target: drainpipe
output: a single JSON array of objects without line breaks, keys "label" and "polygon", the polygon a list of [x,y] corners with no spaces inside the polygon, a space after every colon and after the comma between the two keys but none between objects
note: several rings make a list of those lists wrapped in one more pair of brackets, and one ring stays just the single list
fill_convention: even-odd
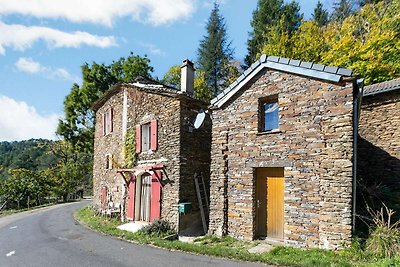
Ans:
[{"label": "drainpipe", "polygon": [[361,105],[361,101],[363,93],[364,79],[358,79],[353,81],[354,94],[353,99],[353,153],[352,176],[352,234],[355,234],[356,210],[356,194],[357,172],[357,156],[358,134],[358,125]]}]

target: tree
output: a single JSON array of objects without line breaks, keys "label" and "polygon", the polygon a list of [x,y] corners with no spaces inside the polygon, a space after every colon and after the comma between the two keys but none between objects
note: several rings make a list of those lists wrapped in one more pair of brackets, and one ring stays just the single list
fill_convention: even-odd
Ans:
[{"label": "tree", "polygon": [[277,23],[280,18],[281,14],[281,9],[283,4],[283,0],[259,0],[257,6],[256,10],[253,11],[253,15],[251,23],[252,30],[249,34],[250,37],[247,43],[248,54],[245,59],[245,63],[249,66],[254,62],[258,54],[266,43],[266,35],[269,28]]},{"label": "tree", "polygon": [[198,65],[200,70],[204,71],[205,79],[207,86],[212,92],[214,95],[218,94],[222,87],[228,86],[226,78],[229,74],[229,70],[228,66],[233,58],[233,51],[230,46],[231,42],[228,41],[225,22],[224,19],[220,13],[218,4],[214,2],[214,7],[212,10],[206,27],[207,31],[207,35],[201,40],[199,49],[198,50]]},{"label": "tree", "polygon": [[328,22],[328,16],[329,14],[327,10],[323,8],[323,5],[319,0],[316,6],[312,15],[313,20],[316,22],[319,27],[326,26],[326,25]]},{"label": "tree", "polygon": [[147,56],[143,57],[131,54],[128,58],[121,58],[117,61],[109,65],[99,64],[93,62],[91,66],[87,63],[81,67],[83,82],[81,87],[77,84],[72,85],[71,91],[66,97],[64,103],[64,108],[65,118],[59,121],[57,133],[74,146],[74,148],[80,151],[92,151],[94,124],[94,113],[91,107],[110,87],[118,82],[129,82],[138,76],[149,77],[153,69],[150,65],[150,61]]},{"label": "tree", "polygon": [[340,1],[335,1],[333,5],[333,11],[331,16],[331,20],[340,24],[348,17],[353,13],[353,5],[352,0],[338,0]]},{"label": "tree", "polygon": [[[194,86],[194,98],[204,101],[204,102],[209,103],[213,96],[212,91],[208,87],[205,78],[205,74],[203,70],[197,69],[195,73]],[[175,65],[171,67],[165,74],[162,81],[165,84],[174,87],[178,89],[180,88],[181,68],[179,65]],[[238,77],[238,72],[236,68],[237,73],[233,70],[229,70],[228,76],[226,77],[228,83],[233,82],[233,76]],[[231,67],[232,65],[228,66]]]}]

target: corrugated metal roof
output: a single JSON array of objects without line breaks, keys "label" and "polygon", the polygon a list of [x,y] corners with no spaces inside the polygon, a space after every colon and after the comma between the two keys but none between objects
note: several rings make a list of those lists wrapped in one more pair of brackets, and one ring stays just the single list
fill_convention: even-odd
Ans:
[{"label": "corrugated metal roof", "polygon": [[273,69],[314,78],[338,83],[341,82],[343,77],[351,77],[353,72],[349,69],[323,65],[310,62],[303,61],[273,56],[268,56],[264,54],[254,63],[234,82],[213,99],[211,100],[211,104],[217,107],[220,107],[227,101],[243,86],[260,71],[265,68]]},{"label": "corrugated metal roof", "polygon": [[364,87],[364,94],[362,95],[367,96],[374,95],[382,93],[400,89],[400,78],[396,79],[379,83],[367,86]]}]

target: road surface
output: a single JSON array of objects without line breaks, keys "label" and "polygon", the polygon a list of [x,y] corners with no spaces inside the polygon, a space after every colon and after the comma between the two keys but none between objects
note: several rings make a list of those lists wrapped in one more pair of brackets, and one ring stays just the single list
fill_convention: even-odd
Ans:
[{"label": "road surface", "polygon": [[76,223],[72,215],[75,210],[89,203],[88,201],[78,202],[49,207],[44,209],[11,215],[0,218],[0,267],[15,267],[22,266],[37,267],[55,266],[59,267],[66,266],[94,266],[98,267],[105,266],[109,267],[130,266],[146,266],[153,267],[160,266],[164,267],[171,266],[188,266],[192,267],[201,266],[224,266],[228,267],[251,266],[265,266],[265,265],[225,260],[211,257],[194,255],[155,248],[149,246],[132,244],[127,242],[93,232]]}]

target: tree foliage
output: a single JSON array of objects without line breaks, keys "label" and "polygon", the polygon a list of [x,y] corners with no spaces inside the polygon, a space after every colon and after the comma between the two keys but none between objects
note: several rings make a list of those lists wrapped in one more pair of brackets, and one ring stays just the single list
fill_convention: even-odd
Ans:
[{"label": "tree foliage", "polygon": [[147,56],[141,57],[132,53],[128,58],[123,57],[109,65],[101,64],[94,62],[90,65],[86,63],[81,68],[83,81],[82,86],[75,84],[72,86],[71,91],[66,97],[64,103],[64,113],[65,118],[59,121],[57,133],[73,145],[74,149],[81,151],[92,151],[93,146],[94,114],[92,107],[93,103],[99,99],[105,91],[118,82],[128,82],[139,76],[149,77],[153,69],[150,65],[150,61]]},{"label": "tree foliage", "polygon": [[312,16],[313,20],[316,22],[319,27],[325,26],[328,22],[328,18],[329,14],[327,10],[323,8],[323,4],[319,1],[318,1],[316,6],[314,9]]},{"label": "tree foliage", "polygon": [[245,63],[249,66],[254,62],[262,49],[271,42],[277,42],[273,38],[279,35],[285,36],[287,34],[289,35],[299,27],[302,19],[303,15],[299,13],[300,7],[298,3],[294,1],[286,4],[281,0],[259,0],[256,9],[253,13],[253,17],[251,22],[252,30],[249,34],[249,39],[247,43],[248,54],[245,59]]},{"label": "tree foliage", "polygon": [[231,69],[229,66],[233,58],[233,51],[231,47],[231,42],[228,40],[226,27],[224,19],[220,13],[219,7],[217,3],[214,3],[214,7],[212,10],[206,26],[207,33],[200,42],[200,46],[198,50],[198,68],[204,72],[204,76],[207,86],[215,96],[223,88],[228,85],[226,77],[228,76]]},{"label": "tree foliage", "polygon": [[321,27],[314,21],[305,21],[291,36],[287,31],[281,32],[273,28],[268,32],[269,42],[263,48],[262,53],[310,61],[319,62],[324,64],[345,67],[352,69],[356,73],[361,74],[365,79],[365,84],[371,84],[400,77],[400,16],[400,1],[380,1],[373,4],[367,4],[348,17],[342,22],[330,22],[327,26]]},{"label": "tree foliage", "polygon": [[354,6],[353,0],[336,0],[333,4],[333,11],[331,15],[331,19],[332,21],[340,24],[348,17],[353,13],[353,4]]}]

